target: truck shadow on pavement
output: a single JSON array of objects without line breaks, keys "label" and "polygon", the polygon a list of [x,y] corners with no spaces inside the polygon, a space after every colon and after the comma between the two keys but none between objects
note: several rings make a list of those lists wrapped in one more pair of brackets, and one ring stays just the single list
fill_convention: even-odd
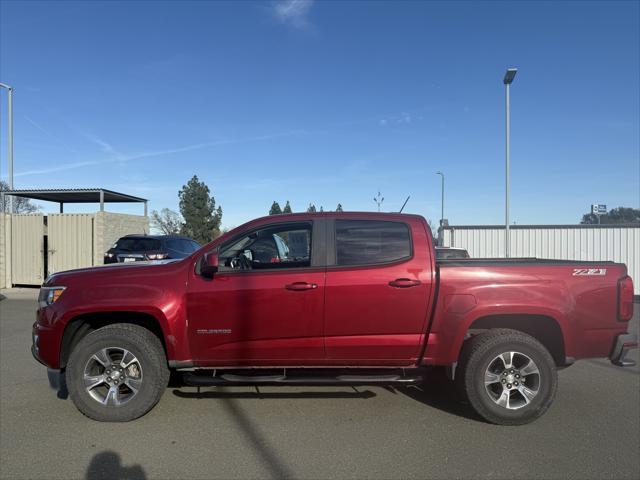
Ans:
[{"label": "truck shadow on pavement", "polygon": [[470,405],[460,400],[457,394],[451,386],[443,385],[441,386],[429,385],[417,386],[402,387],[396,391],[401,393],[415,400],[428,406],[456,416],[462,417],[471,420],[486,423],[488,423],[474,412]]},{"label": "truck shadow on pavement", "polygon": [[147,477],[142,467],[136,464],[131,466],[123,466],[119,454],[112,451],[105,451],[95,454],[88,467],[85,478],[87,480],[146,480]]},{"label": "truck shadow on pavement", "polygon": [[[214,391],[208,387],[198,388],[196,392],[180,390],[176,384],[172,391],[173,395],[181,398],[202,399],[218,399],[229,417],[233,419],[239,428],[247,443],[253,450],[265,470],[271,478],[295,478],[296,474],[292,467],[271,443],[268,435],[262,432],[261,419],[252,417],[242,406],[238,400],[245,399],[317,399],[340,398],[365,399],[376,397],[376,393],[369,390],[360,390],[353,386],[352,390],[336,391],[300,391],[262,392],[258,386],[254,390],[236,391],[230,391],[223,387],[217,387]],[[445,378],[443,382],[437,377],[423,388],[399,388],[387,387],[386,390],[395,394],[400,392],[417,401],[455,415],[475,420],[482,420],[472,412],[469,406],[456,401],[452,392],[451,383]]]},{"label": "truck shadow on pavement", "polygon": [[[381,387],[394,394],[400,393],[416,401],[428,406],[456,416],[484,423],[488,423],[475,412],[467,402],[462,400],[453,383],[446,376],[443,369],[434,369],[427,374],[425,383],[419,386]],[[209,386],[194,392],[183,391],[179,388],[184,386],[177,382],[172,384],[174,395],[181,398],[202,399],[328,399],[333,398],[356,399],[367,399],[375,397],[376,393],[370,390],[361,390],[355,387],[351,390],[337,391],[304,391],[262,392],[259,387],[254,387],[254,391],[229,391],[222,388],[209,390]]]}]

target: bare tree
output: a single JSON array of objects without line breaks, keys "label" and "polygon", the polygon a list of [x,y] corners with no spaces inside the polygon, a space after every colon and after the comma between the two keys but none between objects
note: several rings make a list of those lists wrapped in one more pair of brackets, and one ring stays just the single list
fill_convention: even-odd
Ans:
[{"label": "bare tree", "polygon": [[167,235],[179,234],[183,225],[182,217],[176,212],[168,208],[163,208],[160,213],[156,210],[152,211],[150,221],[152,228]]},{"label": "bare tree", "polygon": [[[26,198],[18,197],[13,197],[13,203],[14,213],[21,214],[35,213],[41,208],[33,204],[30,199]],[[9,196],[3,196],[5,197],[0,196],[0,212],[9,213]],[[0,191],[8,191],[9,187],[7,183],[3,181],[0,181]]]}]

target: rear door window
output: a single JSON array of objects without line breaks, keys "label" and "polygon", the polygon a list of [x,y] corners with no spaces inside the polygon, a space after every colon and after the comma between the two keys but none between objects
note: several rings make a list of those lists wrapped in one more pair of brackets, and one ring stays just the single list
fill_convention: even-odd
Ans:
[{"label": "rear door window", "polygon": [[412,253],[411,246],[411,240],[408,226],[401,222],[366,220],[336,220],[335,224],[336,240],[336,259],[337,265],[368,265],[388,263],[410,258]]}]

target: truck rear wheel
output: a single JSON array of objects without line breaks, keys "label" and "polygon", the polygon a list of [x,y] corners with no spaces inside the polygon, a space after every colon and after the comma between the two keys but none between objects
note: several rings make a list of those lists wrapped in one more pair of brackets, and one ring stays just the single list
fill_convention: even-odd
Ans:
[{"label": "truck rear wheel", "polygon": [[99,421],[120,422],[133,420],[145,414],[153,408],[161,397],[168,383],[169,372],[163,347],[155,335],[143,327],[129,324],[113,324],[94,331],[83,338],[71,352],[66,371],[66,380],[70,397],[78,409],[86,416]]},{"label": "truck rear wheel", "polygon": [[463,346],[456,374],[456,382],[459,388],[465,395],[476,412],[490,422],[502,425],[519,425],[529,423],[541,416],[550,406],[555,396],[557,388],[557,373],[554,361],[547,349],[536,339],[519,331],[506,329],[495,329],[471,338]]}]

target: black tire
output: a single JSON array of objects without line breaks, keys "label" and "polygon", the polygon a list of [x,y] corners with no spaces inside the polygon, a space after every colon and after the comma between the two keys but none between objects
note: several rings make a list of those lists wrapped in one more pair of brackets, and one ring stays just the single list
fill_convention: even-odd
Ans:
[{"label": "black tire", "polygon": [[[473,337],[464,343],[455,377],[458,389],[466,398],[477,413],[491,423],[502,425],[520,425],[532,422],[544,414],[553,401],[557,388],[557,373],[554,360],[546,348],[536,339],[519,331],[507,329],[494,329]],[[499,381],[485,387],[485,375],[494,374],[496,366],[504,368],[505,362],[498,356],[508,352],[517,352],[521,356],[513,355],[506,358],[514,358],[513,365],[518,361],[525,366],[527,359],[533,362],[539,373],[532,374],[524,379],[538,388],[532,399],[518,391],[504,391],[505,387],[516,389],[514,384],[503,385],[503,375],[510,375],[511,369],[504,369],[499,375]],[[511,409],[496,402],[506,393]],[[520,388],[524,388],[525,384],[520,377],[516,380],[512,375],[511,380],[519,382]],[[521,372],[516,366],[515,373]],[[529,371],[523,367],[522,372]]]},{"label": "black tire", "polygon": [[[129,324],[112,324],[89,333],[75,347],[71,353],[66,370],[66,379],[69,395],[77,408],[86,416],[95,420],[109,422],[124,422],[133,420],[142,416],[148,412],[158,403],[168,384],[169,374],[165,353],[160,340],[150,331],[140,326]],[[92,356],[106,348],[113,358],[114,351],[117,364],[117,352],[124,348],[136,358],[134,374],[139,370],[139,388],[135,393],[126,386],[122,380],[119,388],[125,391],[123,397],[131,396],[122,405],[114,405],[113,399],[107,401],[108,405],[104,405],[92,396],[85,387],[85,370],[90,362],[95,362]],[[109,384],[102,384],[98,389],[108,390]],[[106,367],[104,372],[98,373],[102,376],[106,375]],[[100,362],[96,364],[100,369]],[[126,367],[125,372],[129,371]]]}]

